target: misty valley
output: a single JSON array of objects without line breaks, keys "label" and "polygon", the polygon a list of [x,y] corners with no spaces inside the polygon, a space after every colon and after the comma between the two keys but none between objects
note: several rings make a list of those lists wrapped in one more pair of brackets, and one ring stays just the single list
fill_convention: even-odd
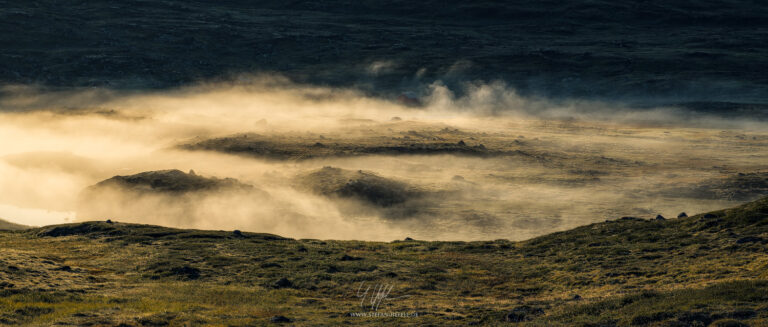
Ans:
[{"label": "misty valley", "polygon": [[[171,227],[268,232],[295,238],[390,240],[408,237],[429,240],[521,240],[600,221],[626,217],[675,217],[682,212],[698,213],[742,203],[768,194],[768,173],[766,169],[768,135],[761,124],[734,119],[714,129],[714,121],[685,119],[678,108],[656,108],[639,114],[617,106],[610,113],[600,114],[588,107],[606,108],[608,103],[552,103],[520,97],[512,90],[489,85],[461,98],[435,88],[420,109],[395,101],[367,97],[351,91],[263,81],[250,86],[204,85],[165,93],[123,94],[99,90],[56,95],[65,99],[67,108],[43,101],[52,95],[32,93],[5,100],[20,109],[4,113],[0,129],[3,138],[18,140],[2,148],[2,186],[5,205],[62,212],[59,223],[110,219],[123,222],[160,224]],[[535,116],[529,108],[542,106],[556,118]],[[25,221],[1,212],[5,219],[22,225]],[[489,103],[501,94],[507,101]]]}]

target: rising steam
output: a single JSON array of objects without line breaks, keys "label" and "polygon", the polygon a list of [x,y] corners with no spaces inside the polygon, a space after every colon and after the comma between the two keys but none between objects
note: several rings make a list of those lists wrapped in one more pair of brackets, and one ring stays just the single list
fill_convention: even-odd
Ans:
[{"label": "rising steam", "polygon": [[[681,211],[702,212],[738,202],[698,198],[696,194],[675,195],[681,187],[707,185],[742,172],[757,172],[768,169],[768,131],[763,123],[696,116],[671,107],[634,111],[615,104],[591,102],[559,102],[521,97],[503,83],[467,84],[466,94],[458,97],[442,84],[432,84],[418,95],[421,107],[391,99],[370,98],[354,91],[297,85],[278,77],[243,77],[232,83],[207,84],[167,91],[125,93],[111,90],[44,91],[22,86],[3,87],[0,109],[0,218],[19,223],[35,225],[111,217],[122,204],[131,203],[131,210],[121,212],[120,221],[206,229],[234,229],[274,233],[289,237],[382,240],[410,237],[430,239],[522,239],[593,222],[630,215],[650,217],[660,214],[671,217]],[[194,170],[204,177],[233,178],[252,186],[260,192],[219,192],[137,195],[118,189],[105,190],[99,203],[82,204],[82,191],[109,177],[166,169]],[[407,198],[387,207],[349,197],[314,192],[300,179],[328,166],[362,174],[385,185],[407,185]],[[276,142],[342,149],[325,157],[320,150],[295,160],[248,152],[185,150],[182,145],[233,136]],[[458,144],[488,151],[475,153],[392,153],[397,146],[415,144]],[[371,69],[387,69],[392,63],[375,63]],[[385,143],[386,151],[372,152]],[[366,149],[357,153],[353,144]]]}]

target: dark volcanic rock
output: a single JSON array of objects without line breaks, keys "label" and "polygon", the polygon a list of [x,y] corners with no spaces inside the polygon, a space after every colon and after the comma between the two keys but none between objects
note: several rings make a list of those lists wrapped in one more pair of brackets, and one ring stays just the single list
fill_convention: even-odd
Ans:
[{"label": "dark volcanic rock", "polygon": [[768,240],[759,237],[747,236],[749,237],[744,237],[737,240],[736,242],[737,244],[752,243],[761,243],[765,244]]},{"label": "dark volcanic rock", "polygon": [[275,323],[287,323],[292,322],[292,320],[284,316],[279,315],[277,316],[273,316],[270,320],[270,322]]},{"label": "dark volcanic rock", "polygon": [[264,263],[259,266],[262,268],[282,268],[282,266],[281,265],[276,263],[271,262],[269,263]]},{"label": "dark volcanic rock", "polygon": [[707,326],[712,323],[713,319],[711,318],[709,314],[701,312],[697,312],[693,313],[683,313],[678,316],[678,321],[685,323],[688,326]]},{"label": "dark volcanic rock", "polygon": [[748,324],[734,320],[723,320],[721,321],[717,321],[715,322],[711,325],[709,326],[716,327],[751,327]]},{"label": "dark volcanic rock", "polygon": [[289,280],[286,278],[281,278],[273,284],[273,287],[276,288],[288,288],[293,287],[293,283]]},{"label": "dark volcanic rock", "polygon": [[200,270],[196,268],[188,266],[182,266],[180,267],[175,267],[170,270],[170,273],[182,279],[187,279],[192,280],[200,278]]},{"label": "dark volcanic rock", "polygon": [[339,261],[355,261],[362,260],[363,258],[346,255],[345,255],[341,257],[340,256]]},{"label": "dark volcanic rock", "polygon": [[505,316],[505,322],[522,322],[532,320],[536,316],[544,314],[544,311],[540,308],[533,307],[527,306],[520,306],[515,308]]}]

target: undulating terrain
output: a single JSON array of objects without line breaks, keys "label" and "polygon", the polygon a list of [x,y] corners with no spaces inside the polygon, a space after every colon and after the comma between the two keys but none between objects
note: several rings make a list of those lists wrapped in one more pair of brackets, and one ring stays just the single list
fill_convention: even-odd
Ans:
[{"label": "undulating terrain", "polygon": [[[0,272],[0,323],[9,324],[100,326],[105,325],[140,326],[188,325],[254,326],[281,322],[304,326],[379,325],[437,326],[500,325],[515,323],[522,326],[631,326],[642,325],[675,326],[765,326],[768,322],[768,257],[768,197],[738,207],[689,217],[651,220],[629,217],[597,223],[520,242],[504,241],[448,242],[405,239],[388,242],[341,241],[284,238],[279,236],[235,231],[201,231],[103,221],[58,225],[19,231],[0,231],[0,245],[4,250]],[[406,317],[358,317],[360,313],[402,314]]]},{"label": "undulating terrain", "polygon": [[668,326],[768,326],[768,3],[747,0],[553,1],[416,1],[70,0],[0,1],[0,325],[145,326],[377,325]]}]

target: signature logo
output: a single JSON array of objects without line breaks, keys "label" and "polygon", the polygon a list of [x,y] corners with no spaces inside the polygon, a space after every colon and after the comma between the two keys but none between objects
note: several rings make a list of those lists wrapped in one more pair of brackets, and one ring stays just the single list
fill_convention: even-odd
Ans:
[{"label": "signature logo", "polygon": [[397,297],[389,297],[394,288],[394,284],[382,284],[366,285],[365,282],[361,282],[357,290],[356,296],[361,299],[360,302],[361,307],[366,308],[370,308],[370,310],[377,311],[380,305],[386,300],[392,300],[410,297],[410,295],[405,295]]}]

